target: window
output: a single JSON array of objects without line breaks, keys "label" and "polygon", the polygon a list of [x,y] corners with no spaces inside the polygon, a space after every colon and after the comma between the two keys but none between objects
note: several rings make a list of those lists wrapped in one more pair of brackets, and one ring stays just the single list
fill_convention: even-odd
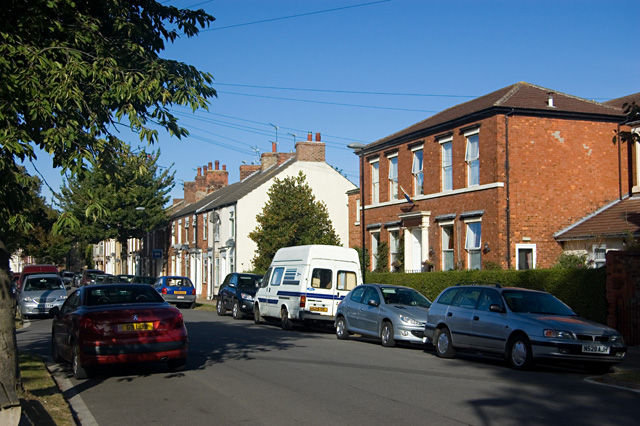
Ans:
[{"label": "window", "polygon": [[182,244],[182,219],[178,220],[178,244]]},{"label": "window", "polygon": [[465,248],[468,253],[468,269],[481,269],[481,222],[477,221],[478,222],[467,222],[467,228]]},{"label": "window", "polygon": [[229,220],[230,228],[229,232],[232,239],[233,238],[235,237],[235,212],[234,210],[230,210],[229,215]]},{"label": "window", "polygon": [[338,276],[338,282],[337,289],[340,290],[349,291],[357,286],[357,280],[356,273],[349,271],[338,271],[337,278]]},{"label": "window", "polygon": [[452,139],[447,139],[449,140],[441,142],[442,168],[442,190],[445,191],[452,190],[453,188],[452,166],[453,162],[452,157]]},{"label": "window", "polygon": [[204,213],[203,216],[203,240],[206,241],[208,237],[208,230],[209,224],[208,217],[208,213]]},{"label": "window", "polygon": [[361,286],[357,288],[351,293],[350,299],[354,301],[355,302],[360,303],[362,300],[362,298],[364,291],[367,287],[363,286]]},{"label": "window", "polygon": [[377,161],[371,162],[372,190],[371,195],[372,193],[372,204],[376,204],[379,203],[379,162]]},{"label": "window", "polygon": [[422,195],[424,193],[423,190],[423,152],[422,148],[413,151],[413,159],[412,172],[414,179],[414,196]]},{"label": "window", "polygon": [[389,197],[390,200],[398,200],[398,159],[397,155],[389,158],[389,188],[390,192]]},{"label": "window", "polygon": [[271,275],[271,285],[274,286],[278,286],[281,284],[283,276],[284,276],[284,267],[273,268]]},{"label": "window", "polygon": [[189,228],[189,217],[185,217],[185,228]]},{"label": "window", "polygon": [[192,222],[193,227],[192,234],[192,242],[195,243],[196,243],[197,235],[197,219],[196,215],[193,215]]},{"label": "window", "polygon": [[444,271],[453,270],[454,268],[454,228],[452,223],[450,224],[445,224],[441,225],[442,237],[442,268]]},{"label": "window", "polygon": [[517,260],[517,269],[520,270],[534,269],[536,265],[536,261],[535,256],[536,253],[535,248],[536,248],[535,244],[516,244]]},{"label": "window", "polygon": [[463,291],[459,292],[452,305],[467,308],[474,309],[478,301],[479,297],[482,292],[482,289],[476,288],[465,288]]},{"label": "window", "polygon": [[377,263],[378,251],[378,247],[380,240],[380,233],[378,232],[372,232],[371,237],[371,251],[372,255],[371,264],[372,270],[376,270],[378,266]]},{"label": "window", "polygon": [[355,225],[359,225],[361,219],[362,211],[361,213],[361,209],[360,198],[356,199],[356,216]]},{"label": "window", "polygon": [[172,222],[171,228],[172,244],[172,245],[176,244],[176,226],[175,222]]},{"label": "window", "polygon": [[381,301],[380,296],[376,288],[372,287],[367,287],[367,288],[362,300],[362,303],[367,304],[369,304],[371,300],[372,301],[378,305],[379,305]]},{"label": "window", "polygon": [[593,253],[592,257],[593,261],[593,266],[594,268],[598,268],[604,266],[605,266],[606,260],[606,246],[602,245],[600,246],[594,246],[593,249]]},{"label": "window", "polygon": [[465,160],[467,164],[468,180],[468,186],[472,186],[479,185],[480,181],[479,176],[480,176],[479,167],[479,134],[475,133],[467,136],[467,144],[466,149]]},{"label": "window", "polygon": [[395,265],[399,263],[399,243],[400,245],[399,236],[399,230],[389,230],[389,245],[391,269],[393,272],[395,269]]},{"label": "window", "polygon": [[328,269],[314,268],[312,275],[312,287],[322,289],[332,289],[332,270]]}]

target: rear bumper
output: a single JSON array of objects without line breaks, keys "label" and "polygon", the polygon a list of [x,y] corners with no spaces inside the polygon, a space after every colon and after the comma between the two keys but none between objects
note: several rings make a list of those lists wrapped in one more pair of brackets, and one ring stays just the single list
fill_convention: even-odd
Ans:
[{"label": "rear bumper", "polygon": [[196,301],[196,295],[168,295],[163,294],[162,296],[166,302],[171,303],[192,303]]},{"label": "rear bumper", "polygon": [[172,359],[183,359],[187,358],[188,350],[188,345],[187,340],[180,341],[158,342],[139,344],[115,345],[101,345],[83,346],[80,357],[80,362],[83,367],[108,364],[130,363],[143,362],[157,362],[166,361]]}]

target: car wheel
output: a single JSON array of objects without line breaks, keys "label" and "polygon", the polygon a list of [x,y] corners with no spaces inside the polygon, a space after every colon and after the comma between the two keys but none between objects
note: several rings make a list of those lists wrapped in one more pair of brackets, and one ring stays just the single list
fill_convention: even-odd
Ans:
[{"label": "car wheel", "polygon": [[602,375],[606,374],[610,372],[612,367],[610,364],[595,362],[586,365],[586,368],[589,373],[598,375]]},{"label": "car wheel", "polygon": [[437,331],[435,338],[436,355],[441,358],[451,358],[455,357],[456,351],[452,344],[451,335],[449,329],[445,327]]},{"label": "car wheel", "polygon": [[263,320],[260,313],[259,305],[255,303],[254,308],[254,323],[256,324],[260,324],[264,321]]},{"label": "car wheel", "polygon": [[293,326],[293,324],[291,320],[288,315],[286,308],[282,308],[281,311],[281,326],[283,330],[292,330]]},{"label": "car wheel", "polygon": [[242,319],[244,316],[240,309],[240,307],[238,301],[236,301],[233,306],[232,311],[232,317],[237,320]]},{"label": "car wheel", "polygon": [[72,363],[72,367],[73,373],[75,378],[79,380],[87,379],[89,375],[88,374],[88,370],[80,365],[79,356],[79,348],[77,344],[74,344],[73,349]]},{"label": "car wheel", "polygon": [[381,336],[381,340],[382,346],[387,347],[391,347],[395,346],[394,332],[393,325],[388,321],[384,321],[382,325]]},{"label": "car wheel", "polygon": [[220,316],[224,316],[226,314],[226,310],[223,303],[222,298],[218,298],[217,300],[216,307],[217,314]]},{"label": "car wheel", "polygon": [[175,359],[169,360],[167,364],[169,372],[173,373],[176,372],[184,371],[186,369],[186,365],[187,361],[185,357],[181,359]]},{"label": "car wheel", "polygon": [[533,357],[530,343],[527,337],[519,334],[510,339],[508,345],[508,362],[513,369],[520,370],[529,370],[533,365]]},{"label": "car wheel", "polygon": [[341,316],[336,321],[336,335],[338,339],[342,340],[346,340],[349,338],[349,334],[346,326],[346,322],[345,318]]},{"label": "car wheel", "polygon": [[63,362],[64,360],[61,356],[60,357],[59,348],[54,335],[52,332],[51,347],[52,351],[52,355],[54,362],[59,363]]}]

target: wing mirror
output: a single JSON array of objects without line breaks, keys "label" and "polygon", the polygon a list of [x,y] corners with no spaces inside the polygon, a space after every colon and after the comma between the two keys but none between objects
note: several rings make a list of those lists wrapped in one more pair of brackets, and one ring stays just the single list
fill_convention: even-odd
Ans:
[{"label": "wing mirror", "polygon": [[491,306],[490,304],[489,310],[492,312],[503,313],[505,312],[504,308],[500,305],[496,304],[492,304]]},{"label": "wing mirror", "polygon": [[369,300],[368,303],[369,306],[378,307],[380,303],[379,302],[372,299],[373,300]]}]

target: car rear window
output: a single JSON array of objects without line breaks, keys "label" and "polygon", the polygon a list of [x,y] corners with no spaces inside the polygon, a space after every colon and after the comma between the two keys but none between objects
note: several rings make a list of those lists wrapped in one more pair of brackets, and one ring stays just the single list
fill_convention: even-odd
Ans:
[{"label": "car rear window", "polygon": [[166,286],[171,287],[193,287],[193,285],[190,280],[183,278],[167,278],[166,281]]},{"label": "car rear window", "polygon": [[106,305],[128,303],[137,303],[164,302],[164,299],[151,287],[144,286],[132,288],[126,288],[113,286],[108,288],[89,289],[87,297],[87,306]]}]

